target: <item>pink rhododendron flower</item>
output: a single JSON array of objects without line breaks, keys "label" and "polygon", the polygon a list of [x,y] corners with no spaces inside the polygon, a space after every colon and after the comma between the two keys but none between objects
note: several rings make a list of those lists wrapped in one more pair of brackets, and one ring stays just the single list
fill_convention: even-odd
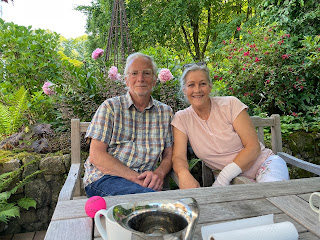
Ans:
[{"label": "pink rhododendron flower", "polygon": [[52,88],[52,87],[54,84],[48,81],[46,81],[42,87],[44,93],[49,96],[55,94],[55,92]]},{"label": "pink rhododendron flower", "polygon": [[118,71],[117,67],[113,66],[112,66],[108,72],[108,78],[113,81],[117,80],[121,80],[121,76],[118,72]]},{"label": "pink rhododendron flower", "polygon": [[237,27],[237,31],[240,31],[242,29],[239,27]]},{"label": "pink rhododendron flower", "polygon": [[173,75],[171,73],[169,69],[164,68],[162,69],[161,69],[158,75],[158,77],[161,83],[164,83],[172,79],[173,79]]},{"label": "pink rhododendron flower", "polygon": [[102,56],[102,55],[104,51],[103,49],[98,48],[96,49],[92,52],[92,59],[96,60],[97,59]]}]

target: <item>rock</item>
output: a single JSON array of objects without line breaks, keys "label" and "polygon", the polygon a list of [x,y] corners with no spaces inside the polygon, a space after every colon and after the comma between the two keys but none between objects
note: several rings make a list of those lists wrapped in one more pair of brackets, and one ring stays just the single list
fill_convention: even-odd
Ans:
[{"label": "rock", "polygon": [[18,218],[18,222],[21,226],[22,225],[30,223],[37,222],[39,220],[37,214],[37,210],[33,208],[29,208],[29,210],[21,210],[20,213],[20,218]]},{"label": "rock", "polygon": [[58,174],[62,174],[66,172],[65,161],[63,156],[52,156],[44,158],[40,162],[40,166],[39,164],[40,170],[45,170],[45,174],[54,174],[52,175]]},{"label": "rock", "polygon": [[48,223],[46,222],[50,221],[49,214],[49,207],[47,206],[44,207],[39,209],[37,209],[37,214],[38,220],[42,223]]},{"label": "rock", "polygon": [[12,159],[8,161],[3,163],[0,169],[0,174],[1,174],[9,172],[18,170],[21,166],[19,159]]},{"label": "rock", "polygon": [[51,129],[52,125],[50,124],[39,124],[32,127],[33,133],[34,131],[34,134],[40,137],[48,136],[53,135],[54,135],[54,130]]},{"label": "rock", "polygon": [[69,154],[65,154],[64,156],[63,154],[63,159],[66,169],[69,171],[71,164],[71,155]]},{"label": "rock", "polygon": [[21,232],[22,229],[19,223],[18,224],[18,219],[16,218],[11,218],[7,226],[9,226],[4,230],[3,234],[6,235],[8,235]]},{"label": "rock", "polygon": [[15,147],[19,145],[19,141],[23,139],[23,137],[24,133],[22,132],[18,132],[20,133],[15,133],[10,136],[2,141],[0,143],[0,149],[5,149],[5,150],[9,148],[9,149],[13,149],[10,147]]},{"label": "rock", "polygon": [[37,204],[36,207],[36,208],[40,208],[49,205],[51,202],[51,190],[47,182],[43,179],[37,179],[39,178],[35,179],[34,179],[30,185],[30,183],[25,186],[25,195],[35,200]]},{"label": "rock", "polygon": [[39,153],[46,153],[50,152],[51,149],[49,143],[48,139],[44,138],[39,139],[41,140],[37,140],[32,143],[31,146],[32,151]]},{"label": "rock", "polygon": [[46,229],[44,224],[39,221],[30,223],[26,224],[23,224],[22,226],[26,231],[27,232],[40,231]]}]

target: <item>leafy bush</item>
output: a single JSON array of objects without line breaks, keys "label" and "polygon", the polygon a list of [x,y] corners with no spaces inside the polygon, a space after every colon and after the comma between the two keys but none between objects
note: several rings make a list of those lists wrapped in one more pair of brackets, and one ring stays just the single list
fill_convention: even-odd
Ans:
[{"label": "leafy bush", "polygon": [[1,54],[0,69],[0,77],[2,80],[1,85],[8,90],[15,90],[23,86],[27,89],[29,93],[40,90],[45,81],[54,81],[61,80],[61,71],[60,73],[61,63],[60,58],[57,51],[59,35],[55,33],[50,33],[43,30],[31,30],[31,26],[27,27],[16,25],[12,23],[8,23],[0,19],[0,50]]},{"label": "leafy bush", "polygon": [[278,30],[276,26],[264,27],[258,26],[252,29],[243,28],[238,30],[238,37],[230,40],[223,41],[223,47],[215,55],[216,63],[213,67],[215,75],[214,79],[219,80],[225,84],[224,95],[235,95],[254,110],[253,114],[259,114],[260,112],[279,113],[282,115],[288,115],[299,112],[306,113],[309,109],[309,105],[317,105],[320,97],[320,36],[308,37],[301,41],[303,47],[297,49],[291,44],[295,37],[285,32]]}]

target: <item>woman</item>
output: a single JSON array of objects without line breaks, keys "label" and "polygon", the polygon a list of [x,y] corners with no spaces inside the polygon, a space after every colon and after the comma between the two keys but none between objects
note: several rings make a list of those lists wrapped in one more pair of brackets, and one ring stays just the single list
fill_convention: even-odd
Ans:
[{"label": "woman", "polygon": [[278,156],[273,154],[271,150],[264,147],[259,141],[254,127],[247,112],[248,107],[236,98],[231,96],[221,97],[209,97],[212,86],[209,75],[209,71],[205,64],[198,63],[189,65],[184,71],[181,78],[181,88],[185,96],[192,106],[177,112],[172,122],[174,134],[173,161],[173,168],[179,179],[179,187],[182,189],[200,187],[199,182],[190,174],[187,158],[187,146],[188,140],[196,155],[205,162],[206,165],[212,169],[222,170],[212,186],[222,186],[229,185],[233,178],[241,174],[242,175],[259,182],[280,181],[289,179],[288,170],[285,161]]}]

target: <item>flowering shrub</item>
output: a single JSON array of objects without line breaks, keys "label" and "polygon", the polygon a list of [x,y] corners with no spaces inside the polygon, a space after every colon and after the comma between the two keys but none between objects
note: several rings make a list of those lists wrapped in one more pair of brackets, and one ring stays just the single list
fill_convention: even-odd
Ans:
[{"label": "flowering shrub", "polygon": [[301,47],[297,49],[290,34],[278,30],[276,26],[271,26],[263,28],[259,27],[252,29],[241,28],[239,38],[227,40],[223,41],[221,50],[217,52],[216,59],[219,60],[214,67],[214,78],[219,80],[225,84],[224,95],[233,95],[238,97],[252,109],[256,110],[255,114],[262,112],[286,114],[308,111],[308,105],[316,105],[320,103],[316,100],[320,98],[319,86],[320,58],[320,36],[311,37],[307,37],[302,41],[300,41]]},{"label": "flowering shrub", "polygon": [[96,49],[92,52],[92,59],[96,60],[97,59],[101,57],[104,51],[103,49],[98,48]]},{"label": "flowering shrub", "polygon": [[169,69],[165,68],[164,68],[162,69],[161,69],[158,75],[158,77],[161,83],[164,83],[171,80],[172,78],[173,80],[173,75],[171,73]]},{"label": "flowering shrub", "polygon": [[121,80],[121,76],[118,72],[118,71],[117,67],[113,66],[112,66],[108,72],[108,78],[113,81],[120,80]]},{"label": "flowering shrub", "polygon": [[55,94],[55,92],[52,88],[52,87],[54,84],[48,81],[46,81],[43,86],[42,88],[44,93],[47,95],[50,95],[48,96]]}]

